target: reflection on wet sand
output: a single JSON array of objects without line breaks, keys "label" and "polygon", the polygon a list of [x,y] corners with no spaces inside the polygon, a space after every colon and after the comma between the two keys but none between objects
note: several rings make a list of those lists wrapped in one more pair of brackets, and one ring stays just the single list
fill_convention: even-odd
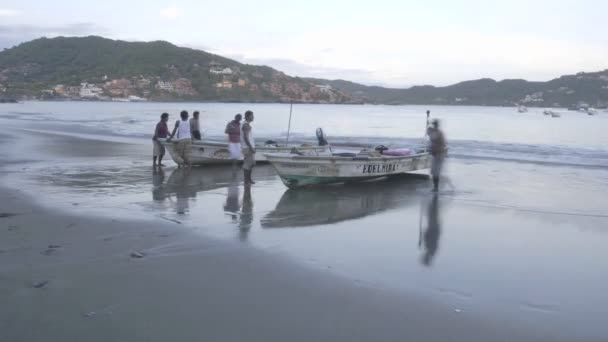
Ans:
[{"label": "reflection on wet sand", "polygon": [[[173,170],[165,182],[165,172],[161,169],[154,169],[152,177],[153,189],[152,191],[153,199],[158,202],[162,202],[166,200],[172,202],[178,214],[184,214],[188,212],[190,204],[190,200],[196,197],[199,192],[217,189],[228,186],[228,195],[224,209],[226,212],[236,214],[239,209],[238,196],[239,198],[239,172],[230,166],[209,166],[204,168],[178,168]],[[268,167],[258,167],[254,176],[255,179],[266,179],[275,175],[272,169]]]},{"label": "reflection on wet sand", "polygon": [[238,178],[234,172],[232,178],[227,188],[227,193],[226,200],[224,206],[224,211],[231,217],[234,222],[236,222],[238,218],[238,213],[240,209],[239,196],[239,185]]},{"label": "reflection on wet sand", "polygon": [[240,236],[240,240],[245,240],[251,228],[253,220],[253,203],[251,193],[251,185],[247,183],[244,187],[243,199],[242,204],[241,214],[239,226]]},{"label": "reflection on wet sand", "polygon": [[260,222],[263,228],[300,227],[335,223],[347,220],[360,218],[390,209],[414,204],[417,198],[416,193],[417,189],[427,187],[428,177],[424,175],[405,175],[374,181],[318,188],[312,188],[290,189],[285,191],[275,209],[264,217]]},{"label": "reflection on wet sand", "polygon": [[439,196],[435,193],[428,203],[427,210],[427,226],[422,234],[422,238],[424,250],[421,259],[421,263],[426,266],[430,266],[439,248],[439,241],[441,233],[440,210]]}]

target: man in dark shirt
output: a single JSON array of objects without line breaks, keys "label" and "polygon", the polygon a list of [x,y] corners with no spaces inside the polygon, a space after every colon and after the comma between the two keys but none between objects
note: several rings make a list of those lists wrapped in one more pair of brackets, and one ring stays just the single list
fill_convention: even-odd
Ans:
[{"label": "man in dark shirt", "polygon": [[194,111],[193,114],[193,118],[191,118],[189,122],[191,131],[192,137],[195,140],[201,140],[202,138],[200,130],[199,111]]},{"label": "man in dark shirt", "polygon": [[428,132],[430,147],[429,145],[430,152],[432,156],[431,173],[432,178],[433,182],[433,192],[437,192],[439,188],[440,177],[444,161],[447,151],[446,140],[442,130],[439,129],[439,122],[436,118],[431,122],[431,127],[429,127]]},{"label": "man in dark shirt", "polygon": [[[160,120],[157,124],[155,130],[153,138],[152,138],[154,146],[153,151],[153,167],[159,166],[165,166],[161,163],[165,153],[165,148],[158,139],[161,138],[166,139],[169,134],[169,130],[167,124],[169,117],[169,113],[163,113],[160,118]],[[156,163],[158,159],[158,164]]]}]

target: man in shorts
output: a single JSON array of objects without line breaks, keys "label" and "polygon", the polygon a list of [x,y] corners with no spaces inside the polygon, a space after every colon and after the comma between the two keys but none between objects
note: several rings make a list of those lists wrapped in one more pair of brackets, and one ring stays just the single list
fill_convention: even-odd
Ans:
[{"label": "man in shorts", "polygon": [[435,118],[431,123],[431,127],[429,127],[428,132],[429,139],[430,143],[429,149],[432,156],[431,173],[432,178],[433,182],[433,192],[438,192],[440,176],[447,151],[446,141],[443,132],[439,128],[439,121]]},{"label": "man in shorts", "polygon": [[158,138],[162,138],[166,139],[169,134],[169,130],[167,124],[169,117],[169,113],[163,113],[160,117],[160,121],[157,123],[154,134],[153,139],[153,167],[159,166],[160,167],[165,165],[161,163],[165,153],[165,149],[161,142],[158,141]]},{"label": "man in shorts", "polygon": [[255,143],[253,135],[251,123],[252,123],[254,119],[254,115],[252,111],[248,110],[245,114],[245,122],[242,126],[241,143],[242,150],[244,158],[243,161],[244,179],[245,185],[250,185],[255,183],[252,179],[252,171],[255,164]]},{"label": "man in shorts", "polygon": [[236,114],[234,119],[228,123],[226,127],[225,132],[228,136],[228,147],[230,154],[230,159],[232,159],[234,165],[241,157],[241,125],[242,115],[240,114]]},{"label": "man in shorts", "polygon": [[189,156],[191,148],[191,143],[192,139],[188,117],[189,116],[188,112],[184,110],[180,114],[181,119],[176,121],[174,129],[170,137],[171,140],[177,133],[177,144],[175,148],[177,154],[181,159],[181,163],[178,164],[178,166],[190,166],[190,160]]}]

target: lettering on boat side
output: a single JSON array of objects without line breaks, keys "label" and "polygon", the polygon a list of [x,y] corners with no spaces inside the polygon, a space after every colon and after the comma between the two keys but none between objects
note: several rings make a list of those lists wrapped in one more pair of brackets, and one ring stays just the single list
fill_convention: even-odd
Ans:
[{"label": "lettering on boat side", "polygon": [[398,163],[394,163],[390,164],[373,164],[363,165],[362,172],[362,173],[367,174],[378,173],[382,173],[395,172],[397,169],[399,165]]},{"label": "lettering on boat side", "polygon": [[280,166],[286,168],[299,168],[306,167],[306,165],[299,164],[295,163],[280,163]]}]

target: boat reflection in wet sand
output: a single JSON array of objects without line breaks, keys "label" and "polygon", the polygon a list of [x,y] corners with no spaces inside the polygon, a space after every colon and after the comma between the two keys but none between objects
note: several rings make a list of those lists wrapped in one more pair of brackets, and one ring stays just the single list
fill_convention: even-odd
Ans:
[{"label": "boat reflection in wet sand", "polygon": [[261,221],[261,227],[268,228],[301,227],[335,223],[364,217],[387,210],[419,203],[419,198],[415,193],[421,189],[428,190],[428,176],[417,174],[402,174],[383,179],[353,184],[347,184],[340,186],[313,187],[294,189],[289,189],[285,191],[275,209],[266,215]]},{"label": "boat reflection in wet sand", "polygon": [[[158,202],[175,197],[177,199],[176,208],[177,212],[182,214],[188,211],[188,200],[196,197],[199,192],[211,190],[226,187],[232,187],[237,186],[241,179],[242,172],[240,168],[229,166],[215,165],[203,169],[191,168],[178,168],[174,169],[165,182],[165,175],[163,170],[155,170],[153,176],[153,199]],[[274,170],[268,166],[256,166],[255,179],[264,179],[276,176]]]}]

